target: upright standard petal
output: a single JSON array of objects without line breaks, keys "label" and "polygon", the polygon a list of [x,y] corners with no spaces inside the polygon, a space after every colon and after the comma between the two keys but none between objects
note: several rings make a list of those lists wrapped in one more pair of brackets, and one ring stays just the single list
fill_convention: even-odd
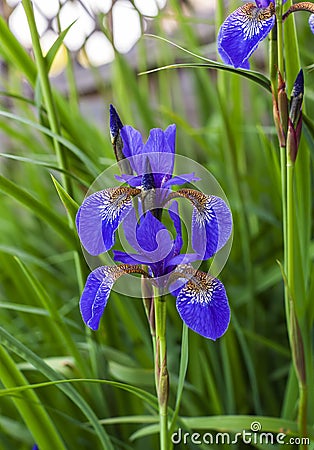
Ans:
[{"label": "upright standard petal", "polygon": [[121,136],[124,144],[123,149],[123,153],[128,159],[133,169],[138,175],[142,175],[146,173],[147,157],[149,158],[149,161],[155,181],[155,187],[160,187],[163,180],[171,177],[173,170],[174,161],[175,143],[176,128],[175,125],[170,125],[165,131],[159,128],[155,128],[151,130],[147,141],[144,146],[142,139],[141,134],[136,130],[130,126],[123,127],[121,131]]},{"label": "upright standard petal", "polygon": [[80,309],[83,320],[87,326],[94,330],[98,329],[100,320],[106,306],[114,282],[121,276],[127,273],[138,273],[147,276],[147,273],[139,266],[132,266],[125,264],[126,265],[114,266],[103,266],[96,269],[89,274],[80,301]]},{"label": "upright standard petal", "polygon": [[151,130],[147,141],[144,147],[144,152],[148,154],[152,170],[155,180],[155,187],[161,187],[162,179],[169,179],[173,172],[175,152],[175,141],[176,129],[175,125],[171,125],[164,131],[157,128]]},{"label": "upright standard petal", "polygon": [[123,142],[123,153],[129,161],[132,168],[138,175],[142,175],[142,158],[138,156],[143,153],[143,146],[144,146],[141,134],[140,132],[132,127],[127,125],[120,130],[120,134]]},{"label": "upright standard petal", "polygon": [[200,257],[200,259],[209,259],[227,243],[232,231],[232,216],[230,210],[224,201],[219,197],[203,194],[202,192],[190,189],[181,189],[173,193],[167,198],[172,198],[180,196],[188,199],[192,204],[194,208],[192,218],[192,246],[194,250]]},{"label": "upright standard petal", "polygon": [[140,193],[140,190],[126,187],[118,187],[114,188],[109,188],[95,193],[86,198],[79,209],[76,219],[76,224],[79,236],[83,246],[92,255],[98,255],[110,249],[114,243],[114,233],[123,219],[132,208],[132,198]]},{"label": "upright standard petal", "polygon": [[203,272],[195,271],[194,275],[191,277],[179,292],[176,302],[176,307],[181,318],[186,324],[190,328],[197,333],[207,338],[215,340],[223,335],[227,330],[230,320],[230,310],[227,297],[224,286],[218,279],[214,278]]},{"label": "upright standard petal", "polygon": [[[248,3],[240,7],[228,16],[220,28],[217,39],[218,51],[222,59],[226,64],[230,64],[237,68],[248,68],[248,59],[258,46],[258,45],[268,34],[273,27],[275,22],[275,8],[273,2],[267,2],[270,4],[265,8],[259,7],[252,3]],[[259,4],[265,4],[265,1],[260,0]]]}]

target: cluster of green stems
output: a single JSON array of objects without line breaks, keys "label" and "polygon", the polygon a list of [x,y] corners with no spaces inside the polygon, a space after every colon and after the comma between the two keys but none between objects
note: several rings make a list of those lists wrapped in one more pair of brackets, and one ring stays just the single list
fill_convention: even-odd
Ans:
[{"label": "cluster of green stems", "polygon": [[[270,75],[272,88],[274,120],[278,137],[280,157],[282,205],[283,231],[284,261],[282,270],[284,281],[284,288],[286,319],[289,339],[295,372],[298,382],[299,390],[298,413],[298,425],[300,437],[307,437],[307,410],[308,404],[307,395],[306,372],[303,339],[296,311],[296,300],[295,283],[296,277],[303,277],[300,273],[301,268],[295,265],[295,255],[299,244],[296,231],[297,223],[295,204],[296,199],[295,184],[295,166],[298,149],[293,135],[295,128],[294,106],[291,99],[290,104],[287,98],[285,76],[286,72],[283,21],[283,0],[276,0],[276,24],[271,33],[270,42]],[[307,448],[306,444],[299,445],[303,450]],[[301,110],[302,97],[299,106]]]}]

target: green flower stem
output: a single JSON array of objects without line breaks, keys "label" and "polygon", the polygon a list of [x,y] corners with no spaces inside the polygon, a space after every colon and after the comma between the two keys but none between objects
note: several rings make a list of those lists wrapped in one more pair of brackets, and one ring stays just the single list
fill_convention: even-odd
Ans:
[{"label": "green flower stem", "polygon": [[285,269],[287,273],[287,278],[289,290],[291,297],[294,302],[295,296],[294,273],[294,251],[295,253],[294,243],[296,236],[294,228],[295,228],[294,219],[295,214],[294,201],[294,175],[295,165],[287,154],[287,266]]},{"label": "green flower stem", "polygon": [[276,13],[277,35],[277,64],[278,70],[284,77],[284,52],[283,41],[282,12],[283,14],[282,0],[277,0],[276,3]]},{"label": "green flower stem", "polygon": [[156,340],[155,369],[156,388],[158,397],[159,407],[160,429],[160,450],[168,450],[168,420],[167,409],[168,403],[169,381],[167,366],[166,330],[166,296],[158,296],[158,294],[155,290],[156,294],[154,298],[155,312]]},{"label": "green flower stem", "polygon": [[[295,315],[295,263],[295,248],[297,239],[295,225],[295,212],[294,189],[294,181],[295,163],[289,158],[289,148],[287,154],[287,243],[286,247],[287,251],[287,281],[291,305],[290,306],[290,316]],[[290,341],[290,345],[293,351],[295,371],[298,379],[299,389],[298,422],[298,426],[300,438],[307,437],[307,410],[308,398],[304,362],[302,335],[298,328],[294,326],[290,326],[289,335]],[[305,450],[309,447],[305,444],[300,444],[300,449]],[[298,318],[291,317],[290,323],[294,318],[295,322]],[[302,351],[303,358],[300,362],[300,355]]]},{"label": "green flower stem", "polygon": [[271,31],[269,37],[269,69],[271,85],[273,95],[275,95],[277,101],[277,91],[278,69],[277,65],[278,57],[277,34],[277,28],[276,23],[274,27]]},{"label": "green flower stem", "polygon": [[[308,436],[307,429],[307,412],[308,396],[307,387],[306,385],[302,383],[303,384],[299,384],[299,400],[298,421],[298,427],[301,439],[302,437],[306,437]],[[308,449],[308,445],[303,443],[301,444],[300,445],[300,450],[306,450]]]},{"label": "green flower stem", "polygon": [[[282,46],[282,22],[280,21],[279,30],[276,21],[276,25],[272,30],[270,35],[269,56],[269,68],[273,99],[273,106],[274,120],[278,135],[280,160],[281,178],[282,215],[283,238],[284,248],[284,269],[286,272],[286,256],[287,254],[286,249],[287,217],[287,202],[286,198],[287,194],[286,169],[286,150],[285,139],[282,139],[282,123],[278,103],[278,75],[279,61],[283,56],[281,50],[279,50],[278,35],[280,34],[281,38],[279,40]],[[289,313],[288,315],[289,308],[288,293],[285,291],[285,306],[287,323],[289,323]],[[278,5],[279,14],[282,13],[282,4],[280,8]]]},{"label": "green flower stem", "polygon": [[[22,394],[10,397],[21,415],[26,425],[40,449],[51,450],[65,450],[65,447],[61,438],[54,426],[52,421],[40,401],[35,392],[31,389],[27,389]],[[19,386],[27,386],[28,382],[19,370],[9,354],[4,348],[3,346],[0,346],[0,380],[6,388],[13,388]]]},{"label": "green flower stem", "polygon": [[[284,262],[284,270],[286,274],[287,268],[287,234],[287,183],[286,158],[286,148],[281,146],[279,150],[280,152],[280,158],[281,180],[282,207],[282,218],[283,222],[282,227],[283,232]],[[288,288],[285,284],[284,289],[284,295],[285,307],[286,321],[288,329],[289,334],[289,297]]]},{"label": "green flower stem", "polygon": [[[153,288],[150,281],[146,277],[142,277],[141,280],[142,299],[147,318],[149,324],[152,341],[153,345],[153,350],[155,356],[156,354],[156,331],[155,327],[154,304],[154,293]],[[147,270],[147,266],[143,266],[144,270]]]}]

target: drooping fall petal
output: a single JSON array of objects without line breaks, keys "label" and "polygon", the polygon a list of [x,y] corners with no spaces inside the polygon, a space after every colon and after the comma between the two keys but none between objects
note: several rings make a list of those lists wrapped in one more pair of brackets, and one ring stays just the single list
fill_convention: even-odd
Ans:
[{"label": "drooping fall petal", "polygon": [[114,234],[119,225],[132,208],[132,198],[140,193],[140,190],[126,187],[117,187],[115,188],[109,188],[95,193],[86,198],[78,211],[76,219],[76,224],[79,236],[83,246],[92,255],[98,255],[110,249],[113,245],[115,241]]},{"label": "drooping fall petal", "polygon": [[[275,7],[271,1],[267,7],[259,7],[252,3],[246,3],[238,8],[228,16],[220,28],[217,39],[218,51],[221,57],[224,62],[237,68],[241,68],[248,69],[248,60],[251,55],[256,49],[261,41],[267,36],[273,27],[275,22]],[[258,4],[262,6],[267,2],[260,0]]]},{"label": "drooping fall petal", "polygon": [[226,293],[223,284],[217,279],[203,272],[195,271],[194,275],[190,278],[179,292],[177,296],[176,305],[179,314],[181,318],[186,324],[190,328],[197,333],[209,339],[215,340],[223,335],[227,329],[230,321],[230,310]]},{"label": "drooping fall petal", "polygon": [[100,320],[106,306],[113,285],[118,278],[123,275],[129,273],[138,273],[147,276],[147,273],[138,265],[133,266],[125,264],[118,266],[103,266],[99,267],[89,274],[80,301],[80,309],[83,320],[87,326],[94,330],[98,329]]},{"label": "drooping fall petal", "polygon": [[191,189],[180,189],[169,196],[168,198],[183,197],[189,200],[192,204],[194,208],[192,218],[192,246],[195,251],[200,257],[200,259],[207,259],[211,257],[225,245],[231,235],[232,227],[232,218],[230,209],[224,201],[220,197],[203,194],[202,192]]}]

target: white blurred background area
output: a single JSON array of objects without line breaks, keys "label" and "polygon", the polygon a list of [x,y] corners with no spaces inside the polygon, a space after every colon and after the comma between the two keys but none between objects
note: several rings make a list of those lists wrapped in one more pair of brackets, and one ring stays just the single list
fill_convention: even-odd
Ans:
[{"label": "white blurred background area", "polygon": [[[69,95],[70,81],[75,79],[75,89],[79,97],[79,106],[82,113],[101,126],[106,119],[102,94],[107,98],[112,90],[112,78],[115,72],[115,59],[120,53],[126,59],[128,66],[136,73],[168,63],[181,62],[183,52],[173,46],[147,36],[141,37],[149,33],[165,38],[184,47],[188,47],[184,28],[179,24],[186,21],[192,27],[196,40],[196,47],[192,50],[211,58],[216,58],[215,33],[215,12],[217,0],[37,0],[33,0],[34,13],[43,53],[47,53],[62,31],[70,27],[63,42],[58,51],[49,72],[52,84],[64,95]],[[21,0],[0,0],[0,13],[6,19],[12,32],[29,53],[32,54],[32,42],[27,21]],[[194,117],[194,104],[189,72],[182,70],[180,76],[188,108],[192,110],[190,117]],[[0,85],[4,83],[7,75],[4,63],[0,63],[0,70],[3,74]],[[151,92],[158,92],[154,89],[155,77],[150,75]],[[26,93],[31,95],[26,82],[24,86]],[[143,68],[143,55],[146,64]]]},{"label": "white blurred background area", "polygon": [[[66,66],[67,50],[74,54],[77,61],[83,67],[94,66],[98,67],[112,62],[116,51],[120,53],[127,53],[132,49],[143,33],[149,30],[151,23],[163,13],[161,26],[168,32],[176,28],[175,21],[171,12],[171,7],[166,0],[33,0],[36,23],[40,34],[43,51],[47,52],[61,31],[72,25],[64,40],[64,45],[59,52],[50,75],[57,75]],[[11,30],[17,38],[27,49],[31,49],[31,38],[21,0],[3,0],[3,13],[7,19]],[[190,2],[183,0],[182,7],[189,15],[189,8],[193,8],[193,13],[200,13],[205,15],[215,8],[216,0],[194,0]]]}]

